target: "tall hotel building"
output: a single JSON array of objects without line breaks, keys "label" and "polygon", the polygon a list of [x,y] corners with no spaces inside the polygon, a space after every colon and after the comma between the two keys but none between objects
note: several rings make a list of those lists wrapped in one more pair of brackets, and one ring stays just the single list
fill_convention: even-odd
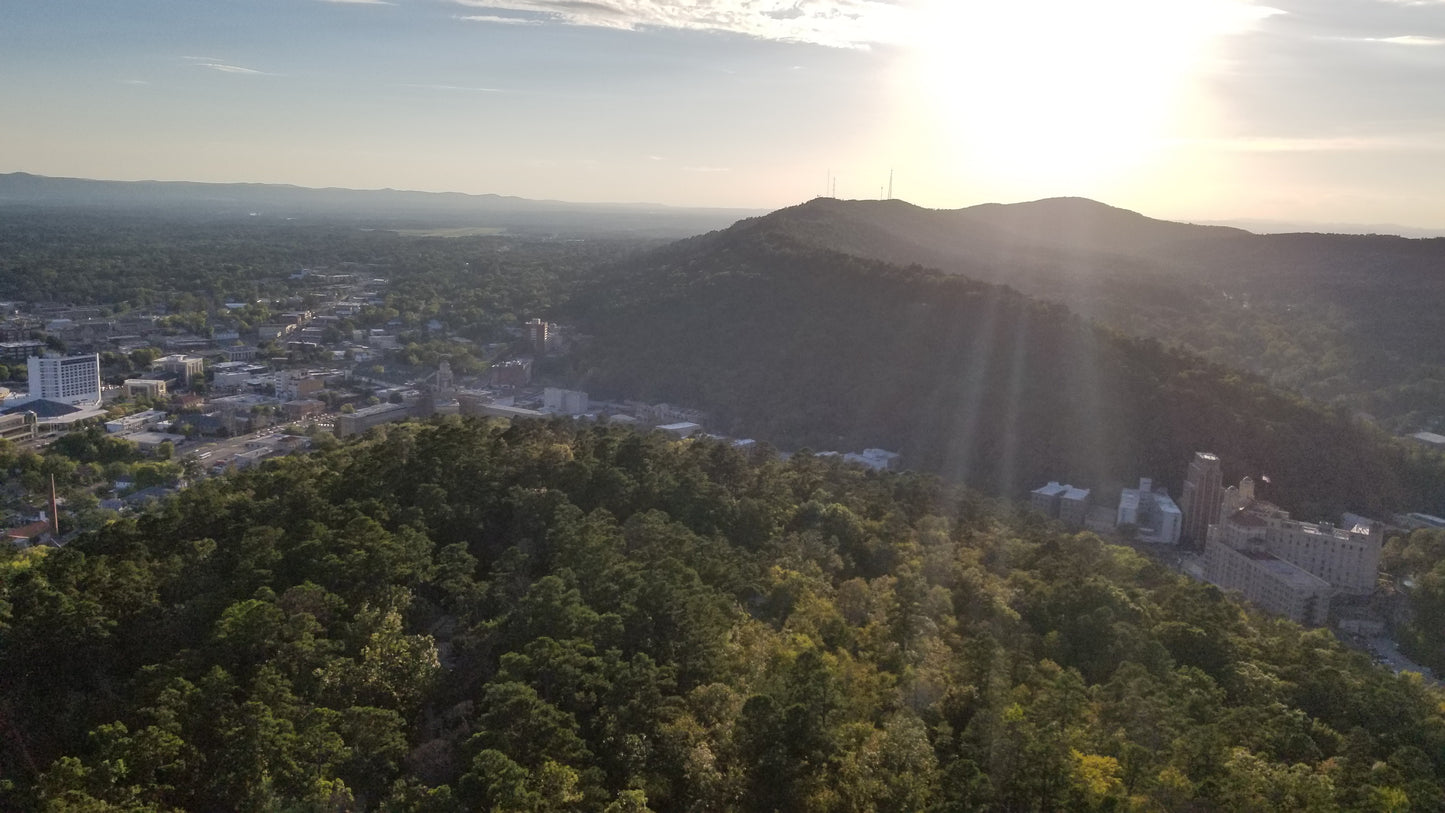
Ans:
[{"label": "tall hotel building", "polygon": [[1180,501],[1180,508],[1183,514],[1182,541],[1200,548],[1204,545],[1210,525],[1218,521],[1223,496],[1221,464],[1216,454],[1205,452],[1196,452],[1189,465]]},{"label": "tall hotel building", "polygon": [[50,400],[74,406],[90,407],[98,405],[101,400],[101,387],[98,354],[60,357],[32,357],[28,359],[28,381],[31,400]]}]

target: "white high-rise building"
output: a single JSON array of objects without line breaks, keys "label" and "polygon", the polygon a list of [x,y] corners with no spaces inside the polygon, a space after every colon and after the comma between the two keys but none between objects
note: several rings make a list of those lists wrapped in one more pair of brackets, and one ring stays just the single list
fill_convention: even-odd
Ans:
[{"label": "white high-rise building", "polygon": [[1155,490],[1151,478],[1140,478],[1139,489],[1123,488],[1116,514],[1116,525],[1131,525],[1136,526],[1139,540],[1152,543],[1177,544],[1181,537],[1182,513],[1164,489]]},{"label": "white high-rise building", "polygon": [[99,405],[101,399],[101,390],[98,353],[63,357],[32,357],[28,359],[28,380],[31,400],[50,400],[75,406],[88,407]]}]

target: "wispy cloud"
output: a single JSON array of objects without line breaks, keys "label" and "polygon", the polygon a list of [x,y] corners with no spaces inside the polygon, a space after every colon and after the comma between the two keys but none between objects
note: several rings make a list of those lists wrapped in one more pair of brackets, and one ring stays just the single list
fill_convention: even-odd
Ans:
[{"label": "wispy cloud", "polygon": [[[835,47],[865,47],[878,43],[902,42],[915,16],[908,4],[885,0],[701,0],[687,3],[658,0],[452,0],[460,5],[493,11],[537,15],[532,19],[574,25],[629,30],[656,28],[727,32],[763,39],[817,44]],[[492,17],[501,15],[486,14],[483,21],[496,22]]]},{"label": "wispy cloud", "polygon": [[255,75],[273,75],[266,72],[245,67],[221,63],[196,63],[203,67],[217,71],[234,74]]},{"label": "wispy cloud", "polygon": [[1396,45],[1418,47],[1436,47],[1445,46],[1445,38],[1425,36],[1407,35],[1381,38],[1368,38],[1364,41]]},{"label": "wispy cloud", "polygon": [[148,81],[139,79],[121,79],[117,80],[122,84],[137,86],[147,85],[152,84]]},{"label": "wispy cloud", "polygon": [[388,0],[319,0],[323,2],[338,4],[371,5],[396,5]]},{"label": "wispy cloud", "polygon": [[456,18],[464,21],[480,23],[520,25],[533,25],[540,24],[544,20],[537,18],[513,17],[487,14],[489,15],[460,15]]},{"label": "wispy cloud", "polygon": [[189,56],[183,56],[182,59],[196,66],[230,74],[264,76],[276,76],[277,74],[227,63],[213,57]]}]

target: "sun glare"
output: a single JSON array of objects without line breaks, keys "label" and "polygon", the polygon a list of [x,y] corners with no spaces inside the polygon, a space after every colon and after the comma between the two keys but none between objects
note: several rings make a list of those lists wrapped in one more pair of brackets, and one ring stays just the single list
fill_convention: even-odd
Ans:
[{"label": "sun glare", "polygon": [[1025,0],[1018,2],[934,0],[925,13],[926,30],[917,36],[916,100],[939,133],[940,147],[953,171],[970,176],[1066,192],[1082,192],[1117,181],[1149,161],[1172,118],[1190,105],[1191,83],[1219,36],[1242,29],[1273,11],[1233,0],[1095,0]]}]

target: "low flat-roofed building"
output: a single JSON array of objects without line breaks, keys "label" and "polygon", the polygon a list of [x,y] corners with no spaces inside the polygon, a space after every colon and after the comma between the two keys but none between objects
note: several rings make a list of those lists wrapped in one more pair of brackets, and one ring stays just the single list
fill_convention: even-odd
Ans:
[{"label": "low flat-roofed building", "polygon": [[0,415],[0,438],[13,441],[31,439],[37,437],[37,417],[34,412],[23,411],[15,413]]},{"label": "low flat-roofed building", "polygon": [[162,400],[168,397],[167,381],[161,379],[143,378],[125,380],[123,385],[126,396],[136,398],[147,398],[153,400]]},{"label": "low flat-roofed building", "polygon": [[158,432],[138,432],[121,436],[126,440],[134,442],[143,451],[149,453],[154,452],[164,444],[168,442],[175,446],[184,442],[187,438],[183,435]]},{"label": "low flat-roofed building", "polygon": [[361,409],[349,414],[338,414],[335,423],[335,434],[339,437],[361,434],[374,427],[385,423],[402,421],[412,417],[412,407],[402,404],[385,403]]},{"label": "low flat-roofed building", "polygon": [[106,421],[105,426],[107,433],[118,434],[129,432],[140,431],[146,427],[155,425],[167,417],[167,413],[160,410],[148,410]]},{"label": "low flat-roofed building", "polygon": [[700,431],[703,428],[698,423],[684,421],[675,423],[658,426],[657,429],[680,439],[688,438]]},{"label": "low flat-roofed building", "polygon": [[473,406],[470,412],[461,413],[504,418],[547,418],[548,414],[540,411],[501,403],[484,403]]},{"label": "low flat-roofed building", "polygon": [[869,448],[860,453],[848,453],[843,456],[847,462],[859,463],[877,471],[898,470],[901,459],[901,454],[877,448]]},{"label": "low flat-roofed building", "polygon": [[286,418],[290,420],[297,420],[307,416],[324,412],[326,408],[326,402],[313,399],[291,400],[281,405]]},{"label": "low flat-roofed building", "polygon": [[1413,512],[1405,514],[1399,514],[1394,517],[1395,524],[1406,530],[1413,530],[1425,528],[1445,528],[1445,519],[1437,516],[1419,512]]}]

